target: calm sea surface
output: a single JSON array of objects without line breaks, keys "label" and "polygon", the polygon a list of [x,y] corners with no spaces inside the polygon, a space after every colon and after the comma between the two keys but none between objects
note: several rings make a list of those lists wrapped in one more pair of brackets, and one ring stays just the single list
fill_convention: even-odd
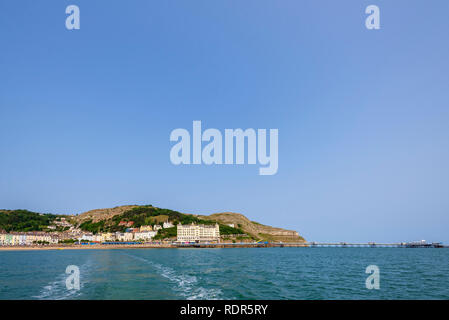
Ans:
[{"label": "calm sea surface", "polygon": [[[449,249],[360,248],[241,248],[237,249],[143,249],[20,251],[0,252],[0,299],[449,299]],[[364,271],[368,265],[377,265],[380,269],[380,290],[369,290],[364,286],[367,275]],[[66,290],[67,265],[77,265],[80,270],[80,290]]]}]

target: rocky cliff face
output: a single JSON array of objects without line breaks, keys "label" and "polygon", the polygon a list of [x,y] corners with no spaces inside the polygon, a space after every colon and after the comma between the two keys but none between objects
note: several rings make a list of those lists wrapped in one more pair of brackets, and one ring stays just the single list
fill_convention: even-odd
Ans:
[{"label": "rocky cliff face", "polygon": [[137,205],[127,205],[123,206],[120,206],[112,208],[98,209],[91,210],[80,214],[74,218],[77,223],[81,223],[90,220],[92,220],[92,222],[96,222],[109,219],[115,216],[115,215],[119,215],[133,208],[138,207]]},{"label": "rocky cliff face", "polygon": [[220,222],[224,224],[233,224],[237,227],[241,228],[247,233],[257,238],[274,241],[295,242],[305,242],[304,238],[299,235],[296,231],[273,227],[261,224],[250,220],[243,215],[238,213],[227,212],[223,213],[218,213],[212,214],[208,216],[198,216],[199,218],[207,220],[214,220]]}]

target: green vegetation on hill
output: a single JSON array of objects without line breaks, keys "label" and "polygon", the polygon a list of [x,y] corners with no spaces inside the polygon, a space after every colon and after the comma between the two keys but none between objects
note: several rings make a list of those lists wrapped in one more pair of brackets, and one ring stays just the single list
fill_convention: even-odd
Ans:
[{"label": "green vegetation on hill", "polygon": [[221,235],[237,235],[245,234],[245,233],[242,229],[238,228],[231,227],[227,225],[219,224],[220,234]]},{"label": "green vegetation on hill", "polygon": [[81,229],[85,231],[91,232],[94,234],[96,234],[102,232],[104,228],[105,222],[105,220],[94,223],[93,224],[92,220],[88,220],[88,221],[83,222],[80,226]]},{"label": "green vegetation on hill", "polygon": [[152,205],[146,205],[133,208],[111,218],[106,220],[99,221],[94,223],[91,219],[81,223],[80,228],[85,231],[96,233],[101,232],[123,232],[128,227],[125,225],[120,225],[120,222],[133,222],[132,227],[140,227],[144,225],[154,225],[162,222],[168,220],[175,224],[179,223],[186,224],[194,223],[213,224],[216,222],[210,221],[202,220],[190,215],[183,214],[179,212],[167,209],[163,209],[151,206]]},{"label": "green vegetation on hill", "polygon": [[116,215],[111,219],[118,223],[121,221],[133,221],[135,227],[139,227],[143,225],[154,225],[155,217],[162,216],[168,217],[167,221],[168,220],[175,224],[179,223],[186,224],[192,223],[213,224],[213,222],[202,220],[190,215],[183,214],[179,212],[168,209],[164,209],[151,206],[152,205],[140,206],[129,210],[120,215]]},{"label": "green vegetation on hill", "polygon": [[[192,223],[210,225],[219,224],[220,232],[224,239],[241,240],[249,239],[271,241],[305,241],[297,232],[266,226],[249,220],[243,215],[235,213],[219,213],[208,216],[198,216],[182,213],[172,210],[159,208],[148,205],[143,206],[124,206],[111,209],[99,209],[90,211],[78,216],[74,216],[47,214],[42,214],[25,210],[0,210],[0,229],[7,232],[50,231],[62,232],[69,228],[52,224],[54,220],[60,221],[63,217],[69,222],[79,227],[83,230],[96,234],[104,232],[123,232],[129,227],[140,227],[144,225],[150,225],[161,224],[166,221],[172,222],[175,226],[179,223],[186,224]],[[158,240],[176,237],[176,227],[160,230],[155,239]],[[232,222],[235,228],[229,226]],[[52,225],[51,229],[47,227]]]},{"label": "green vegetation on hill", "polygon": [[[168,220],[174,224],[182,223],[183,224],[189,224],[193,223],[198,224],[212,225],[217,222],[213,220],[206,220],[200,219],[192,215],[183,214],[176,211],[154,207],[150,205],[146,205],[133,208],[111,218],[111,219],[99,221],[94,223],[91,219],[84,222],[79,226],[82,230],[91,232],[95,234],[101,232],[123,232],[127,227],[124,225],[119,225],[121,221],[128,222],[133,222],[132,227],[140,227],[144,225],[151,225],[153,226],[159,222]],[[221,234],[225,235],[234,234],[244,234],[245,232],[239,228],[233,228],[223,224],[219,224]],[[176,237],[176,227],[160,230],[155,239],[163,239],[172,237]],[[159,219],[162,217],[166,219]]]},{"label": "green vegetation on hill", "polygon": [[153,239],[156,240],[161,240],[171,238],[176,238],[177,236],[177,227],[172,227],[170,228],[166,228],[159,230],[157,234]]},{"label": "green vegetation on hill", "polygon": [[41,214],[33,212],[26,210],[13,210],[9,211],[5,210],[0,210],[0,230],[4,230],[7,232],[15,231],[17,232],[40,231],[44,231],[51,223],[57,216],[52,214]]},{"label": "green vegetation on hill", "polygon": [[120,225],[120,222],[133,222],[132,227],[138,228],[147,225],[154,225],[162,222],[168,220],[175,224],[181,222],[182,224],[195,223],[214,224],[210,221],[201,220],[190,215],[183,214],[179,212],[167,209],[156,208],[150,205],[142,206],[130,209],[121,214],[115,216],[109,219],[96,222],[92,222],[92,220],[88,220],[80,224],[80,228],[85,231],[89,231],[94,233],[103,232],[123,232],[128,227],[125,225]]}]

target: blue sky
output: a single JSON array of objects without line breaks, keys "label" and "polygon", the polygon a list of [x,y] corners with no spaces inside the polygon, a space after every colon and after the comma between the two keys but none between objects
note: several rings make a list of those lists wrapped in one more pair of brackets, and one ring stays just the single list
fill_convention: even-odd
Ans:
[{"label": "blue sky", "polygon": [[[449,243],[449,42],[449,1],[439,1],[260,1],[177,1],[31,1],[17,0],[0,2],[0,208],[23,208],[42,212],[71,213],[126,204],[150,204],[189,213],[239,212],[258,222],[296,230],[310,241],[403,241],[424,239]],[[177,127],[191,130],[192,120],[201,120],[204,128],[279,128],[279,170],[275,176],[258,176],[258,165],[228,166],[173,166],[170,161],[170,132]],[[81,12],[81,30],[68,31],[65,27],[65,7],[71,4],[79,5]],[[365,7],[371,4],[379,5],[381,14],[381,30],[365,29]]]}]

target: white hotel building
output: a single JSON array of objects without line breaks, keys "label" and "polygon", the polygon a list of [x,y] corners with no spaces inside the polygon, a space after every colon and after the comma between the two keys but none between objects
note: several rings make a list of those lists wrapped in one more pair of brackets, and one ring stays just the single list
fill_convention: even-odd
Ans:
[{"label": "white hotel building", "polygon": [[219,242],[220,238],[219,224],[211,225],[197,225],[193,223],[188,225],[182,225],[180,222],[177,226],[177,242]]}]

